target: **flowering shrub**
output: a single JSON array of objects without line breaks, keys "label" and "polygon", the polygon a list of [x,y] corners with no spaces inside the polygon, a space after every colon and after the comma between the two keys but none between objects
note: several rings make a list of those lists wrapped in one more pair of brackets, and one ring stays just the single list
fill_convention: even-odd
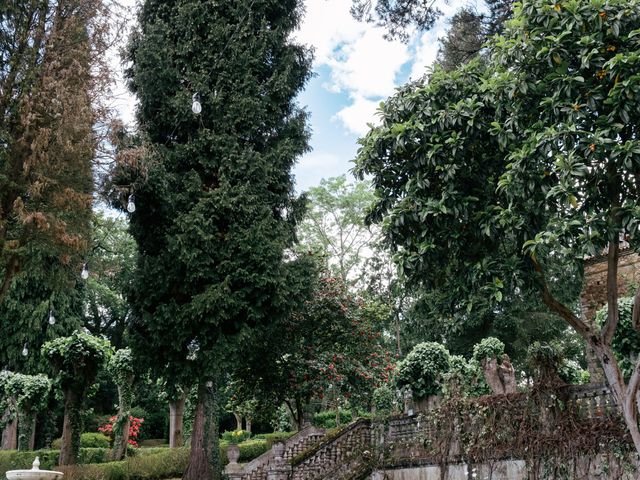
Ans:
[{"label": "flowering shrub", "polygon": [[[139,435],[141,426],[144,422],[144,418],[136,418],[132,416],[129,416],[130,425],[129,428],[129,437],[128,444],[138,449],[139,445],[137,439]],[[113,428],[115,423],[117,419],[117,416],[112,416],[106,424],[99,427],[98,431],[109,437],[110,441],[113,442]]]}]

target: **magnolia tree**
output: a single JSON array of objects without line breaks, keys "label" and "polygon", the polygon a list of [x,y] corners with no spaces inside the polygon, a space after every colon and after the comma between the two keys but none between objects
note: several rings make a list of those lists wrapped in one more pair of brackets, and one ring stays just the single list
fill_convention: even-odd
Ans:
[{"label": "magnolia tree", "polygon": [[[491,57],[485,62],[475,61],[450,73],[435,71],[427,82],[408,85],[382,107],[382,125],[373,129],[362,142],[355,171],[360,175],[371,175],[378,199],[370,220],[383,223],[386,239],[395,248],[398,265],[409,282],[445,292],[439,304],[443,323],[483,305],[499,311],[503,298],[536,291],[547,309],[561,317],[592,347],[603,366],[606,378],[638,451],[640,447],[636,401],[640,378],[639,362],[626,382],[611,345],[619,322],[617,277],[620,240],[625,239],[633,250],[638,248],[640,148],[640,78],[637,74],[637,59],[640,52],[640,1],[550,2],[531,0],[518,5],[503,35],[490,43]],[[584,257],[604,252],[607,256],[607,318],[600,330],[582,320],[577,306],[559,301],[564,287],[553,272],[558,264],[572,264],[581,269]],[[634,299],[633,328],[640,330],[640,291]]]}]

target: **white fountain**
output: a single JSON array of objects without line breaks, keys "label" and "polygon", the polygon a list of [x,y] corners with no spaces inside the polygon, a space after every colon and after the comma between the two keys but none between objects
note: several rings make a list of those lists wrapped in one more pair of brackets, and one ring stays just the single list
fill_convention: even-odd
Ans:
[{"label": "white fountain", "polygon": [[31,470],[13,470],[5,472],[7,480],[56,480],[63,477],[63,473],[58,471],[40,470],[39,467],[40,464],[39,457],[36,457],[33,463]]}]

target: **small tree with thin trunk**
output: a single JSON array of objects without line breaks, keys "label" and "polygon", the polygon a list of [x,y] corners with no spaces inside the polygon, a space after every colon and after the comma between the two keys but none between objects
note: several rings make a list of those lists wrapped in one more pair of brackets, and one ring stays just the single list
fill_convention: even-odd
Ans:
[{"label": "small tree with thin trunk", "polygon": [[59,338],[44,344],[42,348],[42,353],[50,362],[54,370],[58,374],[64,398],[64,415],[62,441],[59,464],[68,465],[76,463],[80,445],[80,436],[82,432],[82,410],[87,390],[93,383],[100,368],[110,355],[111,349],[108,341],[76,330],[71,336]]},{"label": "small tree with thin trunk", "polygon": [[113,435],[114,441],[112,451],[112,458],[115,460],[121,460],[126,455],[129,438],[130,418],[130,412],[133,396],[133,383],[135,376],[132,354],[130,349],[127,348],[116,351],[114,355],[110,358],[108,365],[108,370],[112,377],[118,389],[118,413],[113,428]]}]

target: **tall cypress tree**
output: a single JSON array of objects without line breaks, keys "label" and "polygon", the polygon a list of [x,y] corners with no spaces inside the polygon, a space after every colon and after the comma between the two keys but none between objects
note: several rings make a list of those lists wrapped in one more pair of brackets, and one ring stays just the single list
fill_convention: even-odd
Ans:
[{"label": "tall cypress tree", "polygon": [[[147,0],[139,13],[140,28],[132,37],[129,50],[131,90],[139,96],[138,119],[147,144],[142,170],[129,163],[116,171],[114,182],[128,185],[135,194],[136,211],[131,216],[131,231],[140,248],[136,280],[130,296],[136,316],[131,331],[138,355],[151,351],[155,365],[198,383],[199,392],[191,446],[191,458],[184,480],[218,477],[216,395],[224,359],[230,355],[228,346],[241,330],[288,313],[293,299],[291,281],[296,262],[286,262],[284,253],[294,242],[295,225],[303,210],[302,201],[294,196],[292,168],[297,157],[309,149],[305,112],[293,101],[310,77],[310,51],[289,38],[301,19],[301,8],[299,0],[243,0],[228,2],[193,0]],[[191,111],[194,98],[202,105],[201,114]]]}]

